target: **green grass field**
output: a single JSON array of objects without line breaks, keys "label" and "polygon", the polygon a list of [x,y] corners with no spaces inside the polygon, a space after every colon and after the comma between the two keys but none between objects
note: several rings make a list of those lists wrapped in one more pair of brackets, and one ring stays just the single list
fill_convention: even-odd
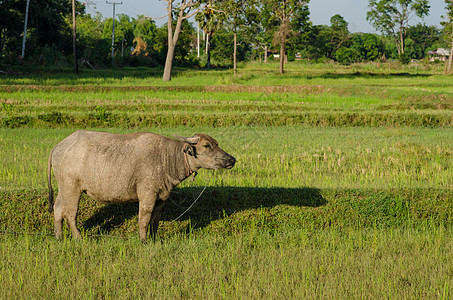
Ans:
[{"label": "green grass field", "polygon": [[[309,65],[288,64],[287,74],[277,75],[275,65],[248,64],[241,66],[237,77],[229,70],[177,70],[170,83],[161,82],[159,69],[128,69],[112,71],[83,71],[78,77],[68,72],[35,70],[25,75],[9,76],[0,73],[0,215],[1,245],[0,298],[126,298],[320,298],[339,299],[362,298],[405,298],[450,299],[453,295],[453,79],[430,66],[360,65],[349,66]],[[85,240],[73,242],[67,233],[64,241],[58,242],[52,239],[52,216],[47,213],[46,167],[48,154],[54,145],[79,128],[116,132],[151,131],[168,136],[207,133],[217,139],[221,147],[236,157],[238,162],[232,170],[214,172],[203,170],[195,181],[184,181],[173,193],[165,208],[158,242],[143,245],[138,242],[137,204],[102,205],[84,196],[80,206],[78,223]],[[172,222],[200,193],[206,183],[207,188],[198,203],[180,220]]]}]

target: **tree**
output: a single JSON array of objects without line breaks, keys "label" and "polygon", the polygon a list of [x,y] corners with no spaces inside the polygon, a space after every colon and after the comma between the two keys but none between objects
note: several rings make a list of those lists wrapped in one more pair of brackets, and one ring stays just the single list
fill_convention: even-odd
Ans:
[{"label": "tree", "polygon": [[338,14],[337,14],[330,18],[331,27],[330,25],[330,39],[329,43],[332,45],[333,51],[335,51],[342,47],[345,42],[351,37],[349,33],[348,26],[348,24],[342,16]]},{"label": "tree", "polygon": [[308,7],[307,5],[308,1],[296,0],[264,0],[264,4],[266,11],[271,12],[270,19],[271,22],[276,22],[277,28],[273,35],[273,43],[280,46],[280,73],[284,74],[285,50],[286,44],[290,37],[294,36],[298,32],[293,29],[302,23],[308,15]]},{"label": "tree", "polygon": [[342,47],[347,47],[349,46],[344,44],[351,38],[348,28],[348,24],[341,15],[337,14],[330,18],[330,26],[322,25],[318,27],[319,31],[317,34],[317,39],[315,43],[319,49],[322,49],[324,55],[328,58],[332,59],[336,59],[336,51]]},{"label": "tree", "polygon": [[354,49],[342,47],[336,51],[336,60],[341,64],[345,65],[349,65],[357,61],[359,57],[359,53]]},{"label": "tree", "polygon": [[367,19],[373,27],[385,34],[393,38],[399,55],[401,57],[405,55],[405,41],[407,30],[409,20],[415,15],[421,18],[423,18],[429,14],[429,7],[428,0],[369,0],[369,6],[370,10],[367,13]]},{"label": "tree", "polygon": [[310,24],[304,33],[302,39],[300,52],[302,57],[308,59],[309,61],[314,60],[316,61],[324,57],[328,57],[330,50],[328,50],[328,43],[327,36],[323,33],[328,31],[327,25],[314,25]]},{"label": "tree", "polygon": [[[167,16],[168,20],[167,24],[168,38],[168,46],[163,76],[163,81],[171,81],[171,73],[175,49],[181,30],[182,22],[187,19],[196,14],[201,7],[201,1],[193,0],[181,0],[181,3],[176,8],[173,4],[175,0],[165,0],[167,3]],[[173,28],[173,19],[174,9],[176,10],[177,17],[176,22]],[[195,8],[199,8],[194,11],[191,11]]]},{"label": "tree", "polygon": [[360,59],[370,61],[381,59],[384,53],[384,44],[380,38],[376,34],[364,33],[354,33],[351,39],[352,43],[351,48],[355,49],[359,55]]},{"label": "tree", "polygon": [[[117,49],[121,49],[121,55],[124,56],[124,49],[130,49],[133,45],[133,41],[135,37],[134,34],[134,27],[135,23],[133,17],[131,21],[129,16],[125,14],[118,14],[118,23],[115,29],[115,36],[118,44],[116,47]],[[127,53],[131,53],[128,50]]]},{"label": "tree", "polygon": [[155,21],[145,17],[142,14],[137,17],[138,18],[133,20],[134,25],[134,29],[133,34],[134,34],[134,38],[141,38],[144,43],[146,43],[147,48],[151,47],[155,39],[157,30],[157,25],[156,27]]},{"label": "tree", "polygon": [[453,57],[453,0],[445,0],[447,15],[442,18],[446,18],[446,22],[442,22],[442,26],[443,24],[447,33],[446,37],[447,39],[451,44],[449,59],[448,59],[445,70],[446,74],[451,72],[452,61]]},{"label": "tree", "polygon": [[[147,59],[143,61],[151,62],[153,64],[157,63],[156,56],[156,52],[154,48],[156,41],[157,31],[157,27],[154,20],[143,16],[144,15],[140,15],[132,21],[134,30],[133,31],[133,50],[131,54],[136,58]],[[164,40],[167,40],[166,36]]]}]

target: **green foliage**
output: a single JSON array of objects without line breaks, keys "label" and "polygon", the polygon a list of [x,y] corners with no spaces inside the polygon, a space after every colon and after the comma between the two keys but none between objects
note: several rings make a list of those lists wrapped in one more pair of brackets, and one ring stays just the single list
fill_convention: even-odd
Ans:
[{"label": "green foliage", "polygon": [[[212,57],[217,63],[221,63],[223,65],[231,65],[233,61],[233,53],[234,41],[233,32],[219,31],[213,37],[210,44],[212,49],[211,52]],[[244,42],[241,34],[238,34],[237,41],[237,61],[244,61],[246,57],[246,53],[250,50],[248,44]]]},{"label": "green foliage", "polygon": [[384,53],[384,44],[380,37],[376,34],[362,33],[353,34],[351,40],[352,44],[351,48],[356,50],[358,55],[361,60],[366,61],[371,60],[369,61],[380,60]]},{"label": "green foliage", "polygon": [[[213,44],[215,37],[214,32],[222,32],[215,46],[211,46],[216,64],[222,63],[228,65],[232,54],[231,41],[225,39],[235,31],[241,38],[239,50],[240,59],[253,59],[262,55],[262,49],[266,46],[270,49],[280,48],[281,37],[285,40],[284,50],[291,62],[299,52],[307,61],[326,62],[337,59],[336,51],[343,47],[357,51],[359,61],[369,61],[388,58],[398,59],[403,46],[410,58],[422,59],[428,50],[448,46],[441,39],[441,35],[448,43],[451,30],[447,22],[442,23],[445,27],[443,32],[433,26],[419,25],[399,28],[394,24],[399,24],[414,15],[425,16],[428,11],[426,0],[370,0],[370,10],[368,18],[385,36],[363,34],[363,38],[358,38],[359,34],[350,34],[346,20],[339,14],[332,16],[330,25],[312,25],[309,21],[309,7],[306,1],[229,1],[213,2],[208,10],[197,18],[202,21],[202,27],[211,37]],[[67,0],[46,0],[38,4],[31,1],[29,28],[27,35],[26,61],[19,60],[23,25],[24,14],[25,0],[16,1],[4,0],[0,14],[0,63],[16,65],[20,63],[53,67],[72,67],[72,32],[71,3]],[[153,67],[165,64],[167,48],[167,25],[157,28],[154,21],[143,16],[139,16],[135,19],[121,13],[116,19],[115,50],[114,54],[116,66],[146,66]],[[78,57],[82,58],[81,63],[87,67],[110,67],[112,18],[103,19],[101,15],[85,15],[83,3],[76,1]],[[195,47],[195,37],[194,30],[188,21],[184,20],[181,38],[177,45],[175,60],[177,66],[199,66],[199,59],[194,57]],[[343,49],[338,57],[345,57]],[[394,43],[395,39],[403,42]],[[283,22],[283,11],[286,18]],[[348,50],[350,55],[354,51]]]},{"label": "green foliage", "polygon": [[[181,27],[181,32],[179,36],[178,42],[175,47],[174,64],[177,66],[193,66],[188,58],[191,50],[191,44],[195,35],[193,26],[187,20],[183,20]],[[156,42],[153,46],[157,53],[156,59],[159,63],[164,66],[167,52],[168,38],[168,32],[166,24],[157,29],[156,36]]]},{"label": "green foliage", "polygon": [[415,26],[409,26],[407,30],[407,36],[405,41],[406,45],[405,53],[411,58],[416,59],[420,59],[424,58],[429,50],[431,50],[432,46],[438,44],[441,39],[441,35],[439,30],[434,26],[429,26],[422,24],[418,24]]},{"label": "green foliage", "polygon": [[409,55],[405,53],[404,53],[399,56],[399,62],[402,64],[406,65],[410,63],[411,59]]},{"label": "green foliage", "polygon": [[[297,47],[302,48],[302,56],[312,59],[318,59],[324,57],[330,59],[340,59],[342,64],[351,64],[350,59],[344,57],[351,56],[355,51],[347,50],[348,54],[345,54],[345,49],[341,50],[339,56],[335,52],[342,48],[348,48],[351,44],[350,40],[352,36],[349,32],[348,28],[348,24],[341,15],[337,14],[330,18],[330,26],[324,25],[320,25],[308,26],[302,35],[303,39]],[[358,61],[355,57],[352,61]]]},{"label": "green foliage", "polygon": [[349,65],[359,60],[359,53],[354,49],[342,47],[336,51],[336,60],[341,64],[345,65]]},{"label": "green foliage", "polygon": [[22,116],[18,115],[18,114],[12,104],[8,103],[2,103],[1,111],[3,111],[6,116],[4,116],[6,117],[1,119],[0,124],[1,127],[5,127],[14,128],[20,127],[28,125],[31,121],[31,119],[28,115]]},{"label": "green foliage", "polygon": [[103,38],[103,23],[101,19],[101,15],[97,13],[97,15],[93,17],[89,15],[79,16],[77,17],[78,53],[78,57],[81,57],[95,64],[106,64],[108,55],[111,45],[109,38]]},{"label": "green foliage", "polygon": [[139,53],[133,54],[137,56],[143,55],[149,57],[152,59],[156,59],[156,53],[153,47],[156,43],[157,39],[157,27],[154,21],[144,17],[145,16],[138,16],[138,19],[134,20],[135,24],[134,33],[134,41],[133,39],[135,50],[138,46],[137,42],[137,38],[141,39],[146,46],[146,53]]},{"label": "green foliage", "polygon": [[1,2],[0,17],[0,54],[1,58],[5,59],[15,57],[17,53],[15,49],[20,49],[20,45],[21,41],[17,38],[23,30],[22,22],[16,21],[24,19],[24,13],[25,1],[4,0]]}]

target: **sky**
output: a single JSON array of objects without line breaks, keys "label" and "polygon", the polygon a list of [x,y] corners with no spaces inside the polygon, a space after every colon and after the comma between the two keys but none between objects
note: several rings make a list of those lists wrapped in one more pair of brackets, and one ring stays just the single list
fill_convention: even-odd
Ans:
[{"label": "sky", "polygon": [[[368,0],[312,0],[309,2],[310,20],[316,25],[322,24],[329,25],[331,17],[336,14],[340,14],[349,24],[349,30],[352,32],[359,32],[376,33],[375,29],[366,21],[366,14],[368,10]],[[135,18],[139,15],[143,15],[155,18],[163,17],[166,13],[166,1],[158,0],[111,0],[107,2],[123,3],[116,5],[115,9],[117,14],[123,13]],[[445,4],[443,0],[429,0],[430,7],[430,15],[422,20],[416,17],[411,20],[409,24],[414,25],[420,22],[429,25],[434,25],[440,28],[441,16],[445,14]],[[112,17],[112,4],[107,4],[106,1],[90,0],[87,8],[87,12],[91,14],[99,12],[105,17]],[[156,20],[157,25],[160,26],[166,22],[166,18]],[[87,0],[79,0],[83,2]]]}]

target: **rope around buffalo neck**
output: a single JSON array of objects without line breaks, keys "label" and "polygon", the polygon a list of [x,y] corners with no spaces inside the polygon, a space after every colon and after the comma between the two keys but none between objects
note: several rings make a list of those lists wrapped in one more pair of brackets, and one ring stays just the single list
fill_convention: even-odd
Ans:
[{"label": "rope around buffalo neck", "polygon": [[167,224],[164,226],[161,227],[166,227],[173,224],[175,222],[179,219],[191,209],[200,198],[206,189],[210,182],[214,174],[214,172],[213,171],[210,177],[206,183],[204,187],[198,196],[190,206],[182,213],[176,218],[168,224]]}]

